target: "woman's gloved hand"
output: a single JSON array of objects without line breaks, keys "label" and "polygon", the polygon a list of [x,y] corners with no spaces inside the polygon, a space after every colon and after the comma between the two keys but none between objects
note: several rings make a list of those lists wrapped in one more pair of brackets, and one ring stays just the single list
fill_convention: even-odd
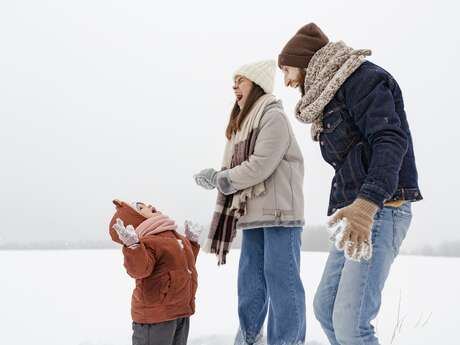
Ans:
[{"label": "woman's gloved hand", "polygon": [[217,183],[217,176],[218,172],[211,168],[207,168],[209,169],[204,169],[199,172],[199,173],[194,175],[195,182],[200,186],[206,189],[210,190],[215,188]]}]

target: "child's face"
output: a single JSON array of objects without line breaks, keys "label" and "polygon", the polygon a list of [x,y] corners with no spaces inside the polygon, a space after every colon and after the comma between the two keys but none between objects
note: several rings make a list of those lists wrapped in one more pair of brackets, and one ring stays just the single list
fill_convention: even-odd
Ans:
[{"label": "child's face", "polygon": [[152,217],[154,214],[158,212],[153,206],[149,204],[147,205],[141,202],[137,202],[136,205],[136,207],[137,211],[145,217],[148,218]]}]

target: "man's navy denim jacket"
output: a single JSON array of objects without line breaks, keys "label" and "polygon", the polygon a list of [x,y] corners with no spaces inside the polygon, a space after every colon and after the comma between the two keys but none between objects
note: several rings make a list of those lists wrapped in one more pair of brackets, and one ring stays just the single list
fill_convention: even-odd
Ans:
[{"label": "man's navy denim jacket", "polygon": [[321,151],[325,160],[335,168],[335,175],[332,181],[328,214],[330,215],[338,209],[348,205],[358,197],[369,200],[381,207],[388,201],[416,201],[422,199],[418,184],[418,178],[411,135],[404,108],[402,93],[397,83],[389,73],[373,63],[366,61],[352,74],[340,88],[324,110],[323,131],[319,136]]}]

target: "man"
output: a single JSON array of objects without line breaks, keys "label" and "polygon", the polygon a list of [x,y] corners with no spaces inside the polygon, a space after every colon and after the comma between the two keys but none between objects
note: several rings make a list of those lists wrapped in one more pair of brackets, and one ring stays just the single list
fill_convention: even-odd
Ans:
[{"label": "man", "polygon": [[315,296],[314,312],[332,345],[379,345],[371,322],[377,315],[381,302],[381,294],[391,266],[410,225],[411,217],[411,203],[422,199],[418,186],[413,146],[400,88],[392,76],[382,68],[364,59],[370,54],[370,50],[354,50],[341,42],[329,42],[328,38],[315,24],[311,23],[301,28],[288,42],[279,56],[278,63],[284,74],[285,85],[300,89],[302,96],[296,107],[295,114],[300,121],[311,124],[312,140],[319,141],[322,157],[336,169],[331,188],[328,215],[333,215],[330,224],[346,219],[343,235],[337,245],[331,249],[321,281]]}]

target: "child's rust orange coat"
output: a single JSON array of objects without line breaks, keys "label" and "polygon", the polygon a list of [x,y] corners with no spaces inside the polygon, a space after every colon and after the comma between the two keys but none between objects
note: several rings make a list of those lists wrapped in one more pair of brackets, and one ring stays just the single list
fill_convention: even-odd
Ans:
[{"label": "child's rust orange coat", "polygon": [[[132,305],[131,312],[133,321],[139,323],[158,323],[192,315],[195,311],[195,295],[197,288],[197,272],[195,266],[195,262],[200,248],[198,243],[190,241],[175,231],[169,230],[140,238],[140,245],[133,249],[123,246],[124,264],[128,274],[136,280],[136,286],[132,296]],[[136,228],[147,219],[126,203],[114,200],[117,210],[110,223],[110,235],[114,241],[121,243],[116,232],[112,227],[118,218],[122,219],[125,225],[131,224]]]}]

